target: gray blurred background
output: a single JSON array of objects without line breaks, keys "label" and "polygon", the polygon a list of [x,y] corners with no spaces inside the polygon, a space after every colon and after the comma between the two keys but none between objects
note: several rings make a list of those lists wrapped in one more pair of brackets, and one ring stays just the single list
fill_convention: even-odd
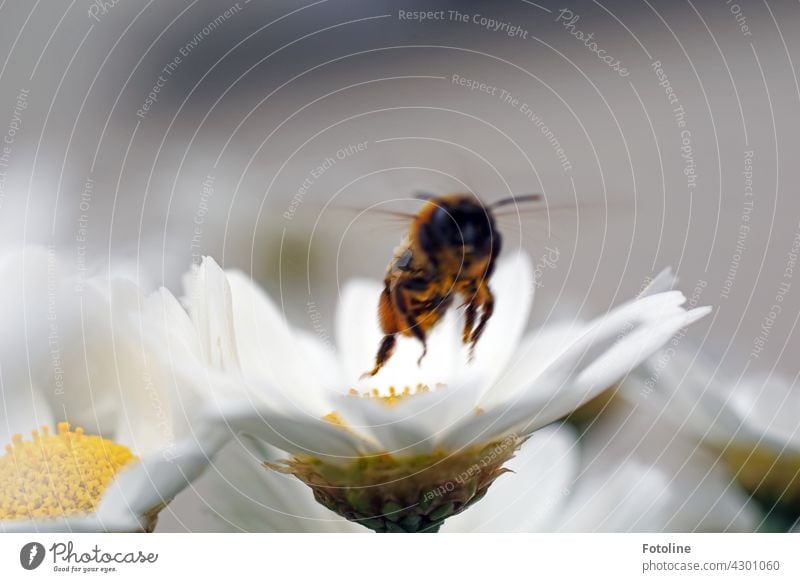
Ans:
[{"label": "gray blurred background", "polygon": [[[794,62],[800,60],[800,4],[787,1],[498,2],[276,1],[212,1],[74,0],[70,3],[7,0],[0,4],[0,135],[0,241],[6,248],[25,243],[55,244],[74,257],[76,270],[90,272],[112,261],[133,261],[145,283],[179,289],[180,274],[203,254],[249,273],[277,297],[295,325],[312,328],[307,302],[314,301],[318,326],[331,330],[338,287],[351,276],[380,277],[405,223],[368,209],[414,210],[413,191],[474,191],[487,202],[514,194],[544,192],[547,203],[502,219],[507,247],[523,246],[538,264],[539,286],[531,325],[566,315],[588,317],[635,294],[657,271],[672,265],[693,302],[716,306],[713,315],[690,330],[691,339],[718,357],[732,376],[747,368],[797,375],[800,268],[793,265],[800,245],[799,88]],[[164,511],[161,530],[191,527]],[[437,10],[436,19],[420,21],[408,12]]]}]

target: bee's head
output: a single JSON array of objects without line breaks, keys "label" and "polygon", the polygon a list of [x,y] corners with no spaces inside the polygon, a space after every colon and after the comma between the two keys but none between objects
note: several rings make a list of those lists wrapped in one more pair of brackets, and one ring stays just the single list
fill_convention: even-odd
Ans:
[{"label": "bee's head", "polygon": [[431,226],[436,238],[443,244],[456,247],[464,247],[465,252],[469,254],[484,254],[490,251],[493,245],[499,244],[494,220],[490,210],[475,198],[467,195],[453,195],[430,201],[437,206],[431,216]]}]

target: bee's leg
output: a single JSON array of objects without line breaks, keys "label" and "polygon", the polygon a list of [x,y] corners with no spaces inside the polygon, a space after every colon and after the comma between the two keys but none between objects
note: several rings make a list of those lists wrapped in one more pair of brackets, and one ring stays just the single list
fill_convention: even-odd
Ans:
[{"label": "bee's leg", "polygon": [[479,323],[472,332],[470,339],[470,359],[474,358],[474,352],[476,344],[482,335],[489,320],[492,316],[494,309],[494,296],[486,283],[482,283],[478,289],[474,303],[481,305],[481,315]]},{"label": "bee's leg", "polygon": [[417,362],[418,366],[421,366],[423,360],[427,354],[427,346],[426,339],[424,334],[423,333],[421,338],[418,337],[422,343],[423,347],[423,350]]},{"label": "bee's leg", "polygon": [[399,331],[397,327],[397,321],[388,284],[386,284],[380,296],[378,311],[379,324],[384,335],[381,341],[375,360],[375,364],[373,368],[361,376],[361,379],[373,376],[382,368],[392,355],[396,343],[395,334]]},{"label": "bee's leg", "polygon": [[422,343],[423,351],[418,360],[418,366],[427,354],[427,339],[425,330],[412,311],[408,309],[405,293],[412,292],[421,288],[426,284],[426,281],[419,279],[412,279],[396,287],[392,294],[396,307],[405,320],[407,326],[407,330],[417,339]]},{"label": "bee's leg", "polygon": [[475,284],[470,284],[460,292],[465,299],[460,306],[465,308],[465,320],[462,335],[462,343],[466,344],[469,343],[475,323],[478,308],[477,295],[478,292]]},{"label": "bee's leg", "polygon": [[469,302],[465,303],[465,319],[462,336],[462,341],[465,345],[469,342],[472,335],[472,331],[475,323],[477,312],[477,304],[472,298]]},{"label": "bee's leg", "polygon": [[391,356],[394,350],[396,343],[396,338],[395,334],[386,334],[383,338],[380,344],[376,357],[375,365],[372,369],[361,376],[361,379],[374,376],[381,369]]}]

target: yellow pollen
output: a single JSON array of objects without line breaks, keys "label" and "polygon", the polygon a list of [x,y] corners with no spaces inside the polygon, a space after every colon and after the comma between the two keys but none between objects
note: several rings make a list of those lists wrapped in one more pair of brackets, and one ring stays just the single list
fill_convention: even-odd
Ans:
[{"label": "yellow pollen", "polygon": [[411,387],[407,386],[400,390],[393,386],[389,386],[388,394],[382,393],[379,389],[375,388],[369,391],[359,393],[355,388],[351,388],[347,393],[351,396],[372,399],[387,406],[395,406],[405,399],[417,395],[429,392],[431,387],[419,383],[412,392]]},{"label": "yellow pollen", "polygon": [[333,425],[341,427],[346,429],[346,424],[344,420],[340,416],[337,412],[333,411],[324,416],[323,419]]},{"label": "yellow pollen", "polygon": [[86,435],[80,426],[71,432],[68,422],[60,422],[58,426],[58,435],[51,435],[47,427],[42,427],[42,432],[32,431],[32,441],[24,441],[20,434],[12,436],[12,443],[5,446],[6,454],[0,457],[0,520],[14,520],[69,516],[88,514],[94,511],[106,489],[119,470],[136,458],[128,448],[98,436]]}]

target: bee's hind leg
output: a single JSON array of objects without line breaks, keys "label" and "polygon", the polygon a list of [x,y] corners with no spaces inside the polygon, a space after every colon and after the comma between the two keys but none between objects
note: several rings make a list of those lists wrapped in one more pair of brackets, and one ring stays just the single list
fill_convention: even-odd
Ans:
[{"label": "bee's hind leg", "polygon": [[465,345],[470,342],[477,314],[477,305],[473,296],[465,305],[465,318],[462,336],[462,341]]},{"label": "bee's hind leg", "polygon": [[422,341],[423,349],[422,353],[418,359],[417,362],[418,366],[421,366],[423,360],[427,354],[427,344],[424,338],[420,341]]},{"label": "bee's hind leg", "polygon": [[479,304],[481,308],[481,313],[480,320],[472,332],[469,341],[470,345],[469,352],[469,356],[470,360],[474,359],[474,353],[476,344],[481,337],[489,320],[492,316],[494,311],[494,297],[488,286],[485,283],[479,287],[475,300],[470,305],[475,305]]},{"label": "bee's hind leg", "polygon": [[407,316],[407,321],[411,334],[422,344],[423,350],[417,361],[418,366],[421,366],[423,360],[427,354],[427,337],[425,331],[418,321],[411,315]]},{"label": "bee's hind leg", "polygon": [[410,311],[406,300],[405,294],[416,289],[422,285],[423,281],[419,279],[413,279],[395,288],[392,297],[399,313],[405,321],[406,327],[403,333],[411,335],[421,342],[423,347],[423,351],[417,362],[420,366],[427,353],[427,338],[425,328],[417,318],[415,314]]},{"label": "bee's hind leg", "polygon": [[381,369],[391,356],[394,350],[396,343],[396,338],[395,334],[386,334],[383,338],[380,344],[376,357],[375,365],[372,369],[361,376],[361,379],[374,376]]}]

